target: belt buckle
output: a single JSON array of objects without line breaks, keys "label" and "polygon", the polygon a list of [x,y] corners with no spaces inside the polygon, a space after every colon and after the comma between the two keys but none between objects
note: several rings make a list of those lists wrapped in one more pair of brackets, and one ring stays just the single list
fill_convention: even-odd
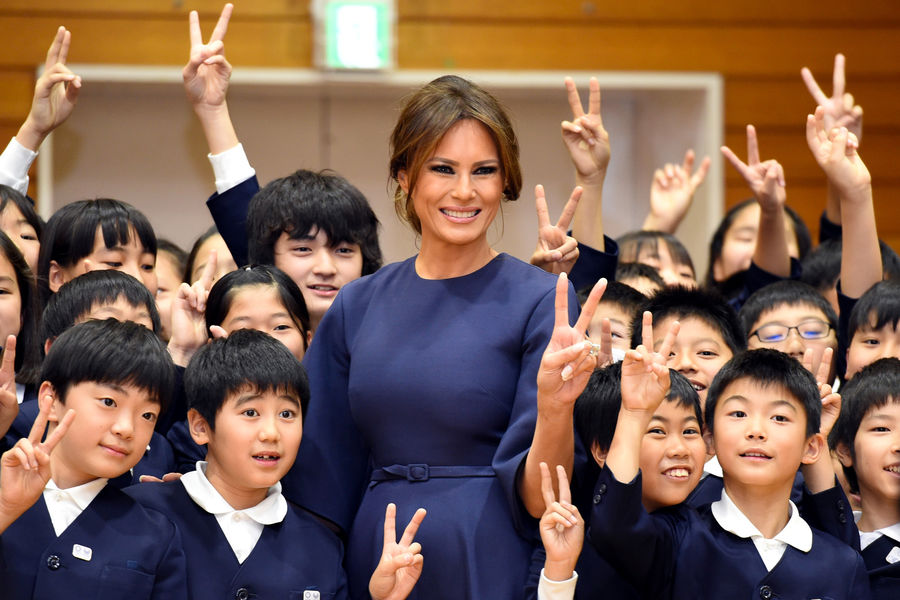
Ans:
[{"label": "belt buckle", "polygon": [[430,477],[429,469],[429,465],[425,464],[409,464],[407,467],[407,480],[411,482],[427,481]]}]

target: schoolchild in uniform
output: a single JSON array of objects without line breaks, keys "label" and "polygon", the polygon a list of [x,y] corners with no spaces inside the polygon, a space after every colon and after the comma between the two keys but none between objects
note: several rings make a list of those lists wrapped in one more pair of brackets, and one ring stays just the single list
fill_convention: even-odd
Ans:
[{"label": "schoolchild in uniform", "polygon": [[[44,361],[39,396],[43,408],[28,439],[21,440],[2,458],[2,522],[8,525],[0,538],[1,563],[0,586],[6,599],[55,599],[61,597],[125,599],[186,597],[185,561],[180,536],[172,522],[156,511],[146,509],[107,482],[129,471],[140,459],[152,435],[157,416],[169,401],[174,368],[162,342],[153,332],[138,324],[110,319],[79,324],[59,336]],[[34,452],[49,421],[48,443],[53,451]],[[54,433],[68,425],[68,431],[61,437]]]},{"label": "schoolchild in uniform", "polygon": [[[207,444],[206,460],[198,462],[195,470],[170,483],[145,483],[129,488],[128,493],[140,503],[165,513],[175,522],[183,536],[188,563],[189,597],[196,600],[208,598],[346,598],[347,594],[342,545],[338,537],[311,514],[284,499],[279,481],[293,464],[301,440],[303,416],[309,401],[309,389],[305,371],[284,345],[265,333],[243,328],[198,350],[185,372],[185,385],[189,400],[189,429],[197,444]],[[418,512],[399,545],[391,538],[391,549],[385,548],[390,560],[381,562],[370,584],[370,593],[377,600],[408,585],[407,594],[422,568],[422,558],[411,539],[425,514]],[[398,587],[382,585],[384,579],[395,581]],[[386,518],[393,529],[393,511]]]}]

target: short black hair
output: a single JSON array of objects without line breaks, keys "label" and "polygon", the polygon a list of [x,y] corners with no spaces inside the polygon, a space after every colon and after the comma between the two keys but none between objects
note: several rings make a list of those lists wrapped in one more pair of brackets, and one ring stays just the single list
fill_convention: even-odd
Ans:
[{"label": "short black hair", "polygon": [[188,257],[188,253],[178,245],[170,240],[163,238],[157,238],[157,258],[159,258],[159,253],[163,252],[168,254],[174,262],[176,267],[176,272],[182,275],[182,281]]},{"label": "short black hair", "polygon": [[[600,302],[614,304],[620,307],[627,312],[641,313],[640,311],[647,302],[647,298],[644,294],[628,285],[617,281],[609,281]],[[592,287],[585,287],[580,290],[577,295],[580,304],[582,305],[586,302]]]},{"label": "short black hair", "polygon": [[175,367],[164,344],[157,335],[142,325],[128,321],[106,319],[86,321],[73,326],[59,336],[50,349],[43,363],[41,379],[50,383],[63,404],[70,386],[85,382],[91,382],[134,386],[147,392],[151,401],[159,403],[162,413],[169,407],[174,385]]},{"label": "short black hair", "polygon": [[[800,280],[812,286],[823,293],[835,287],[841,271],[842,238],[834,238],[822,242],[806,256],[802,263],[802,272]],[[885,278],[892,279],[900,279],[900,258],[894,250],[883,241],[879,239],[879,244],[881,252],[883,273]]]},{"label": "short black hair", "polygon": [[[738,317],[733,308],[716,292],[700,288],[689,288],[678,286],[671,286],[662,289],[650,299],[644,309],[653,315],[653,323],[657,324],[670,317],[680,320],[691,318],[695,318],[703,322],[719,333],[725,343],[734,355],[747,347],[747,339]],[[642,343],[642,315],[639,314],[632,324],[632,348]]]},{"label": "short black hair", "polygon": [[322,230],[331,244],[350,243],[359,245],[363,260],[361,276],[373,273],[383,264],[378,238],[378,220],[364,195],[346,179],[328,170],[317,172],[301,169],[290,175],[274,180],[258,191],[251,201],[247,215],[248,253],[250,263],[274,264],[274,245],[284,231],[293,239],[304,239]]},{"label": "short black hair", "polygon": [[138,240],[145,251],[156,256],[157,243],[154,231],[146,216],[130,204],[114,199],[100,198],[73,202],[58,209],[48,221],[42,237],[38,261],[37,281],[43,305],[51,294],[48,279],[51,261],[56,261],[61,267],[68,268],[92,253],[98,228],[108,249],[129,242],[132,229],[136,232]]},{"label": "short black hair", "polygon": [[849,318],[847,339],[849,343],[859,329],[866,328],[878,330],[890,323],[895,330],[900,320],[900,281],[886,280],[877,283],[867,290],[855,304]]},{"label": "short black hair", "polygon": [[16,206],[28,224],[34,229],[39,241],[42,239],[43,231],[45,224],[42,218],[36,213],[32,201],[22,194],[13,188],[6,185],[0,184],[0,214],[4,210],[10,202]]},{"label": "short black hair", "polygon": [[[710,242],[709,259],[705,283],[706,287],[714,287],[716,283],[713,272],[714,264],[721,256],[726,234],[741,210],[757,202],[755,198],[751,197],[740,202],[727,211],[713,235]],[[784,209],[787,215],[791,220],[798,249],[798,258],[802,261],[810,251],[812,246],[811,236],[808,227],[801,217],[789,206],[785,205]]]},{"label": "short black hair", "polygon": [[746,301],[741,308],[739,314],[744,330],[748,336],[753,332],[754,326],[763,314],[770,310],[784,306],[810,306],[821,311],[832,330],[837,331],[837,316],[831,304],[813,287],[805,283],[794,280],[782,280],[766,286],[753,293]]},{"label": "short black hair", "polygon": [[[40,371],[41,354],[38,323],[39,317],[39,307],[34,279],[28,264],[16,245],[4,232],[0,231],[0,254],[6,258],[14,271],[20,298],[20,327],[16,337],[15,375],[17,383],[28,384],[38,383]],[[0,346],[4,346],[7,340],[1,339]]]},{"label": "short black hair", "polygon": [[[829,445],[833,450],[840,444],[844,444],[849,450],[855,463],[854,443],[862,420],[871,409],[883,407],[889,403],[900,403],[900,361],[896,358],[891,357],[880,359],[864,367],[841,388],[842,407],[838,418],[829,435]],[[858,492],[859,488],[858,479],[854,468],[844,466],[843,470],[852,492]]]},{"label": "short black hair", "polygon": [[[614,435],[621,402],[621,363],[614,363],[606,368],[595,370],[592,374],[585,389],[576,401],[574,412],[576,427],[584,448],[589,452],[595,443],[602,451],[608,451]],[[679,406],[692,409],[698,421],[702,425],[702,413],[698,394],[688,380],[675,370],[669,369],[671,385],[665,401],[670,402],[677,402]]]},{"label": "short black hair", "polygon": [[616,281],[622,282],[622,280],[634,278],[645,278],[650,280],[661,288],[667,287],[667,284],[657,270],[650,266],[642,263],[632,262],[618,263],[615,273],[615,277]]},{"label": "short black hair", "polygon": [[98,305],[110,304],[121,298],[134,307],[146,307],[150,316],[153,332],[158,334],[161,329],[159,315],[154,297],[141,282],[128,274],[113,270],[90,271],[75,278],[61,286],[58,292],[49,298],[43,312],[41,332],[43,341],[55,339]]},{"label": "short black hair", "polygon": [[230,395],[248,388],[261,392],[285,390],[298,396],[301,409],[301,418],[305,418],[310,397],[307,375],[302,365],[282,343],[267,334],[251,329],[243,329],[232,332],[227,338],[215,339],[196,352],[185,370],[184,383],[189,409],[195,409],[207,422],[211,429],[215,430],[215,418]]},{"label": "short black hair", "polygon": [[266,264],[248,266],[226,274],[215,283],[209,292],[205,314],[207,330],[213,325],[222,325],[229,311],[235,296],[242,289],[253,286],[264,286],[273,287],[277,290],[280,300],[303,335],[304,348],[306,348],[307,333],[310,329],[309,314],[299,287],[286,273],[274,266]]},{"label": "short black hair", "polygon": [[720,397],[727,387],[738,380],[747,379],[764,388],[772,386],[780,386],[800,404],[807,418],[806,431],[807,438],[820,430],[821,403],[815,378],[801,363],[789,355],[773,349],[764,348],[739,352],[719,370],[707,392],[705,415],[707,429],[712,434],[715,408]]},{"label": "short black hair", "polygon": [[[642,250],[646,247],[652,252],[658,255],[658,247],[661,242],[665,245],[675,263],[689,266],[696,279],[696,272],[689,251],[674,235],[665,232],[650,230],[635,230],[624,234],[616,240],[619,247],[620,260],[626,263],[637,262]],[[617,279],[619,278],[617,270]]]}]

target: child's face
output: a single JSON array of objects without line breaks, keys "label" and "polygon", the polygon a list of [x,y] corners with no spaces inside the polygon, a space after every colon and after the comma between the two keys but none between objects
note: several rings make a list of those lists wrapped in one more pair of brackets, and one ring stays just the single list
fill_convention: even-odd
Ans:
[{"label": "child's face", "polygon": [[162,328],[161,337],[165,340],[169,340],[171,333],[171,314],[172,304],[182,280],[182,275],[177,267],[176,263],[167,252],[159,251],[157,259],[156,270],[158,286],[155,298]]},{"label": "child's face", "polygon": [[895,328],[890,321],[881,328],[877,330],[869,326],[860,326],[853,335],[847,350],[847,367],[845,375],[846,379],[850,379],[865,366],[872,363],[881,358],[890,357],[900,358],[900,327]]},{"label": "child's face", "polygon": [[256,505],[264,499],[268,489],[282,478],[294,463],[302,435],[301,403],[295,394],[280,390],[261,393],[254,389],[245,389],[229,395],[215,418],[215,431],[206,430],[205,437],[196,435],[195,420],[200,417],[193,409],[189,414],[195,441],[208,444],[206,477],[233,508],[245,508]]},{"label": "child's face", "polygon": [[289,312],[282,303],[277,289],[270,285],[254,285],[240,288],[234,293],[229,310],[221,325],[228,333],[240,329],[255,329],[268,334],[282,342],[299,361],[304,358],[306,333],[300,330]]},{"label": "child's face", "polygon": [[156,257],[142,246],[136,231],[132,228],[129,229],[128,243],[110,248],[106,247],[100,226],[98,226],[92,251],[89,255],[78,260],[70,267],[61,267],[53,260],[50,271],[49,284],[51,291],[56,292],[61,285],[88,271],[99,270],[115,270],[129,274],[143,283],[152,294],[157,294],[157,279],[155,271]]},{"label": "child's face", "polygon": [[0,214],[0,229],[11,239],[21,252],[33,273],[37,273],[37,264],[40,247],[40,242],[34,228],[25,218],[14,202],[9,201]]},{"label": "child's face", "polygon": [[129,471],[142,457],[152,436],[160,408],[150,397],[147,391],[131,385],[84,382],[69,386],[64,405],[56,395],[49,383],[45,382],[40,389],[40,396],[52,395],[54,400],[49,419],[52,423],[59,422],[69,409],[75,410],[76,415],[67,432],[51,455],[51,471],[54,482],[61,488],[77,486],[98,478],[115,478]]},{"label": "child's face", "polygon": [[642,475],[642,497],[645,508],[649,511],[683,502],[699,482],[707,454],[707,447],[701,433],[701,427],[692,408],[683,406],[673,401],[664,401],[653,416],[642,441],[640,456],[640,467]]},{"label": "child's face", "polygon": [[600,301],[588,328],[588,338],[595,343],[600,343],[601,323],[603,318],[610,318],[612,341],[612,348],[624,351],[630,350],[631,322],[634,317],[617,303]]},{"label": "child's face", "polygon": [[342,286],[360,277],[362,273],[363,258],[359,245],[345,242],[333,246],[323,230],[309,231],[309,238],[291,239],[287,232],[283,232],[276,242],[274,248],[274,258],[275,266],[284,271],[300,288],[307,306],[312,323],[317,324],[328,309]]},{"label": "child's face", "polygon": [[778,385],[763,386],[748,377],[734,381],[724,389],[716,405],[713,424],[712,445],[725,475],[726,485],[763,487],[784,486],[788,494],[800,464],[813,462],[819,449],[806,434],[807,420],[805,412],[799,401]]},{"label": "child's face", "polygon": [[854,440],[854,458],[845,451],[839,453],[842,465],[854,468],[857,476],[864,512],[867,507],[891,507],[896,511],[900,505],[900,402],[891,399],[885,406],[870,408],[861,421]]},{"label": "child's face", "polygon": [[15,271],[9,260],[0,253],[0,346],[4,346],[8,335],[19,335],[22,320],[21,309],[21,296]]},{"label": "child's face", "polygon": [[91,320],[101,320],[112,318],[121,321],[132,321],[152,330],[153,325],[148,307],[144,305],[132,305],[122,296],[118,296],[114,302],[110,303],[100,303],[93,305],[90,311],[86,314],[81,316],[75,323],[79,323]]},{"label": "child's face", "polygon": [[190,277],[191,283],[199,281],[204,269],[207,264],[212,250],[216,251],[217,259],[215,272],[213,276],[213,283],[226,274],[237,269],[237,266],[230,252],[221,235],[217,233],[212,235],[203,242],[198,249],[194,259],[192,270]]},{"label": "child's face", "polygon": [[777,306],[761,313],[756,322],[751,326],[748,341],[748,349],[767,348],[775,349],[789,355],[802,362],[805,351],[811,347],[819,358],[827,347],[837,351],[836,332],[831,328],[824,313],[814,306],[803,304]]},{"label": "child's face", "polygon": [[[713,273],[715,281],[723,281],[735,274],[749,268],[756,246],[760,213],[760,206],[756,203],[751,203],[738,212],[725,234],[721,254],[713,263]],[[797,258],[799,253],[792,221],[786,212],[784,220],[788,252],[791,257]]]},{"label": "child's face", "polygon": [[[668,367],[676,370],[687,378],[698,393],[703,408],[705,406],[706,392],[721,367],[732,358],[733,353],[718,331],[700,319],[693,317],[679,319],[680,329],[667,362]],[[675,318],[671,317],[654,324],[654,349],[658,349]]]},{"label": "child's face", "polygon": [[665,242],[659,241],[655,250],[647,244],[643,245],[636,259],[637,262],[653,267],[657,271],[668,286],[684,286],[692,289],[697,285],[694,271],[690,266],[676,262]]}]

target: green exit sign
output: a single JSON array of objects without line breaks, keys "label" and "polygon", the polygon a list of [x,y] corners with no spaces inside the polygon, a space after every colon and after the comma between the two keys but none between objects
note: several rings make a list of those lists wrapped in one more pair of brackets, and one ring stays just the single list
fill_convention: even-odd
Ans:
[{"label": "green exit sign", "polygon": [[316,55],[318,67],[327,69],[380,70],[394,68],[394,0],[313,0],[313,8],[317,23]]}]

